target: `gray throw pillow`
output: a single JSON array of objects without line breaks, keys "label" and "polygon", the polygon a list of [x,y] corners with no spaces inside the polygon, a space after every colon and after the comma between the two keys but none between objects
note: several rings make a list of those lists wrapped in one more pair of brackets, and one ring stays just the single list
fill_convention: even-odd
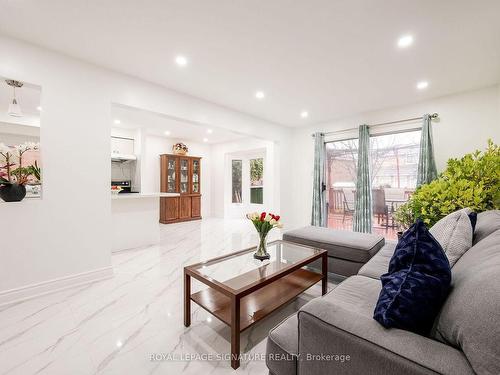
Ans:
[{"label": "gray throw pillow", "polygon": [[429,231],[432,235],[441,245],[449,261],[451,267],[455,266],[454,265],[463,254],[472,247],[473,235],[472,226],[468,215],[471,211],[470,209],[466,208],[454,212],[439,220],[435,225],[431,227]]}]

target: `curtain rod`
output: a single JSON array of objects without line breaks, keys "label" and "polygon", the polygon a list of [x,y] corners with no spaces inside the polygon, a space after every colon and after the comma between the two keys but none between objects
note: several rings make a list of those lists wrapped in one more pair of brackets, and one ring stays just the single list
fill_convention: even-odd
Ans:
[{"label": "curtain rod", "polygon": [[[421,120],[425,117],[421,116],[419,117],[411,118],[393,121],[387,122],[379,123],[368,125],[370,127],[383,125],[387,125],[399,123],[412,121]],[[359,129],[356,127],[354,128],[343,129],[341,130],[323,133],[325,135],[329,135],[341,132],[342,132]],[[439,117],[439,113],[434,113],[430,115],[432,121]],[[316,135],[312,134],[313,138]]]}]

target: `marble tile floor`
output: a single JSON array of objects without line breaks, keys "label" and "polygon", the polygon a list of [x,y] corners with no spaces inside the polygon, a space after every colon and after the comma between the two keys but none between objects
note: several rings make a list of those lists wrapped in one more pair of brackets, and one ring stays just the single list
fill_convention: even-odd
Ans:
[{"label": "marble tile floor", "polygon": [[[226,220],[210,218],[200,221],[163,225],[161,229],[161,241],[159,245],[116,253],[112,257],[114,278],[70,289],[11,305],[0,307],[0,375],[59,374],[83,375],[92,374],[113,375],[134,374],[268,374],[264,360],[243,360],[239,369],[234,371],[227,360],[186,360],[186,356],[228,354],[230,350],[230,329],[196,304],[192,303],[192,325],[188,329],[183,326],[182,274],[183,266],[254,245],[258,239],[253,227],[247,220]],[[242,354],[259,357],[265,353],[266,338],[268,331],[311,299],[321,294],[320,284],[314,286],[290,303],[244,332],[241,338]],[[202,286],[194,280],[193,291]],[[276,230],[271,239],[281,237]],[[336,286],[333,281],[328,287]]]}]

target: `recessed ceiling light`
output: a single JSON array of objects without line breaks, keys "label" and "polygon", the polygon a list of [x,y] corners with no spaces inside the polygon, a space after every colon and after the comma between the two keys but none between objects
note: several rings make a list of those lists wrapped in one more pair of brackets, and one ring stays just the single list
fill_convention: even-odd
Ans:
[{"label": "recessed ceiling light", "polygon": [[208,138],[203,138],[203,142],[208,142]]},{"label": "recessed ceiling light", "polygon": [[37,106],[37,109],[38,111],[42,111],[42,107],[41,106]]},{"label": "recessed ceiling light", "polygon": [[166,131],[163,133],[168,136],[172,133],[171,132],[167,130],[168,131]]},{"label": "recessed ceiling light", "polygon": [[265,93],[262,91],[258,91],[255,93],[255,97],[260,100],[264,99],[265,97]]},{"label": "recessed ceiling light", "polygon": [[206,133],[207,131],[207,134],[212,134],[213,132],[213,130],[211,129],[207,129]]},{"label": "recessed ceiling light", "polygon": [[188,61],[187,62],[187,58],[184,56],[183,56],[180,55],[175,58],[175,62],[180,66],[186,66]]},{"label": "recessed ceiling light", "polygon": [[118,119],[115,119],[114,122],[114,124],[119,124],[122,122]]},{"label": "recessed ceiling light", "polygon": [[302,118],[307,118],[309,115],[310,114],[306,111],[302,111],[300,115]]},{"label": "recessed ceiling light", "polygon": [[119,339],[116,343],[116,346],[119,348],[123,346],[123,344]]},{"label": "recessed ceiling light", "polygon": [[416,89],[422,90],[427,88],[429,84],[427,81],[420,81],[422,82],[418,82],[416,87],[418,88]]},{"label": "recessed ceiling light", "polygon": [[414,38],[413,40],[413,36],[409,35],[404,35],[398,39],[398,43],[397,44],[399,48],[406,48],[413,44]]}]

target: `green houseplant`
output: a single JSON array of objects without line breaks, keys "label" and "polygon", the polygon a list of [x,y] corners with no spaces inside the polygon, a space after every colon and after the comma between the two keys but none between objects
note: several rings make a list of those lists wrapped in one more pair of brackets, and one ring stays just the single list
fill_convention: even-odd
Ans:
[{"label": "green houseplant", "polygon": [[472,153],[465,155],[461,158],[453,158],[448,160],[446,169],[432,182],[419,187],[406,204],[399,207],[394,216],[401,229],[406,229],[420,217],[429,228],[439,220],[450,213],[462,208],[469,207],[478,213],[487,210],[500,208],[500,147],[489,140],[487,148],[483,151],[478,150]]}]

